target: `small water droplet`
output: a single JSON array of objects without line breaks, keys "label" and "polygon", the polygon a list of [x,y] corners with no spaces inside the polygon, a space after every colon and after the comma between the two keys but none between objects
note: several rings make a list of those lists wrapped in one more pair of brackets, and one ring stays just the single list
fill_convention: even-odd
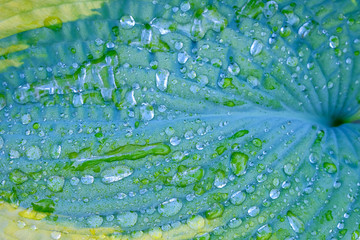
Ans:
[{"label": "small water droplet", "polygon": [[336,36],[331,36],[329,39],[329,46],[332,48],[337,48],[339,46],[340,42],[338,37]]},{"label": "small water droplet", "polygon": [[135,21],[133,17],[131,16],[123,16],[120,20],[120,26],[125,29],[130,29],[134,27],[135,25]]}]

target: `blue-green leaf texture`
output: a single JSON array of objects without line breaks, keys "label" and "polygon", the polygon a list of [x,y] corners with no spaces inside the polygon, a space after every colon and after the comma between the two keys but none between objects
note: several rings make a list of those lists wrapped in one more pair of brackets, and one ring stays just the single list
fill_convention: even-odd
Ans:
[{"label": "blue-green leaf texture", "polygon": [[[360,2],[356,0],[332,1],[277,1],[243,0],[171,1],[123,0],[104,3],[98,15],[62,24],[62,28],[41,28],[20,33],[0,40],[0,45],[26,43],[30,48],[0,58],[25,56],[21,67],[10,67],[0,74],[0,128],[1,198],[18,206],[48,213],[48,217],[41,220],[81,228],[109,227],[116,230],[107,236],[139,238],[155,228],[166,232],[188,223],[194,215],[218,222],[217,226],[192,237],[196,239],[359,239],[360,225],[359,176],[360,124],[349,120],[360,110]],[[172,239],[185,239],[180,234]]]}]

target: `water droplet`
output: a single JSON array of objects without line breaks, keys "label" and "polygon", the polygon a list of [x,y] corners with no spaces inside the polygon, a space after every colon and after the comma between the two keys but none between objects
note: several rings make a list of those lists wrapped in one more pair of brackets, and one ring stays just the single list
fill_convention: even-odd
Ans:
[{"label": "water droplet", "polygon": [[149,121],[153,119],[154,117],[154,110],[153,106],[147,103],[142,103],[142,106],[140,108],[140,112],[142,120]]},{"label": "water droplet", "polygon": [[62,28],[62,24],[63,24],[61,19],[59,17],[55,16],[49,16],[51,17],[47,17],[44,21],[44,25],[45,27],[53,30],[56,31],[60,30]]},{"label": "water droplet", "polygon": [[220,170],[216,171],[215,175],[214,186],[218,188],[224,188],[222,187],[226,186],[227,182],[226,173],[224,171]]},{"label": "water droplet", "polygon": [[240,72],[240,68],[238,64],[237,63],[233,63],[228,66],[228,72],[233,75],[234,75],[234,76],[239,74]]},{"label": "water droplet", "polygon": [[338,37],[336,36],[331,36],[329,39],[329,46],[332,48],[337,48],[339,46],[340,42]]},{"label": "water droplet", "polygon": [[53,231],[52,233],[51,231],[50,237],[55,240],[57,240],[61,238],[61,233],[59,232]]},{"label": "water droplet", "polygon": [[29,147],[26,151],[26,155],[29,160],[39,160],[41,157],[42,156],[40,148],[37,146],[33,146]]},{"label": "water droplet", "polygon": [[150,235],[152,239],[162,239],[163,232],[162,231],[159,227],[155,227],[150,230],[149,231],[149,235]]},{"label": "water droplet", "polygon": [[50,190],[54,192],[58,192],[62,191],[65,181],[64,177],[58,176],[52,176],[48,178],[47,182],[47,186],[49,189]]},{"label": "water droplet", "polygon": [[141,43],[145,45],[149,44],[151,43],[153,34],[151,29],[144,29],[143,31],[142,29],[141,38]]},{"label": "water droplet", "polygon": [[77,94],[74,94],[73,97],[72,102],[74,107],[81,107],[84,103],[84,101],[81,93]]},{"label": "water droplet", "polygon": [[179,199],[175,198],[173,198],[169,200],[162,203],[158,208],[158,210],[159,214],[165,217],[170,217],[176,215],[181,209],[183,204],[182,203]]},{"label": "water droplet", "polygon": [[287,26],[283,26],[285,27],[281,27],[280,30],[280,36],[284,38],[289,36],[291,33],[291,29]]},{"label": "water droplet", "polygon": [[256,56],[260,54],[262,50],[263,46],[263,43],[259,40],[254,40],[254,41],[251,46],[250,49],[250,53],[252,56]]},{"label": "water droplet", "polygon": [[135,25],[135,21],[133,17],[131,16],[123,16],[120,20],[120,26],[125,29],[130,29],[134,27]]},{"label": "water droplet", "polygon": [[251,87],[255,88],[256,87],[260,85],[260,81],[258,80],[259,79],[253,76],[249,76],[248,75],[247,80]]},{"label": "water droplet", "polygon": [[307,37],[307,36],[313,28],[314,26],[313,22],[309,21],[305,23],[299,28],[298,33],[301,38],[303,38]]},{"label": "water droplet", "polygon": [[90,175],[86,175],[82,177],[81,178],[81,182],[84,184],[88,185],[93,183],[94,181],[94,177]]},{"label": "water droplet", "polygon": [[285,164],[283,168],[285,174],[290,176],[291,175],[295,172],[295,168],[293,164],[289,163],[287,164]]},{"label": "water droplet", "polygon": [[0,112],[4,107],[5,109],[6,103],[6,99],[5,95],[1,94],[0,95]]},{"label": "water droplet", "polygon": [[117,215],[117,220],[120,226],[124,228],[126,228],[134,226],[137,222],[138,218],[138,214],[136,212],[128,211],[130,212],[119,213],[121,214]]},{"label": "water droplet", "polygon": [[201,179],[204,175],[204,171],[200,166],[196,167],[192,167],[188,168],[184,166],[180,165],[178,168],[178,172],[174,175],[171,182],[176,185],[180,187],[186,187],[186,186],[197,182],[201,180]]},{"label": "water droplet", "polygon": [[260,212],[260,211],[259,207],[255,206],[253,206],[249,208],[248,211],[249,216],[253,217],[259,214]]},{"label": "water droplet", "polygon": [[276,12],[278,9],[278,4],[274,1],[270,1],[266,3],[263,11],[265,17],[268,18],[272,17]]},{"label": "water droplet", "polygon": [[271,226],[267,224],[261,227],[257,230],[257,240],[265,240],[270,239],[270,238],[272,235],[272,231],[273,231],[271,227],[269,227]]},{"label": "water droplet", "polygon": [[156,74],[156,84],[157,88],[161,91],[165,91],[167,88],[169,75],[170,75],[169,71],[164,69],[160,69]]},{"label": "water droplet", "polygon": [[4,141],[2,137],[0,135],[0,149],[2,149],[4,145]]},{"label": "water droplet", "polygon": [[101,226],[103,222],[103,218],[102,217],[97,215],[94,215],[87,218],[87,223],[90,227],[94,228],[99,227]]},{"label": "water droplet", "polygon": [[28,179],[27,174],[26,174],[22,171],[18,169],[16,169],[12,171],[9,175],[9,177],[10,181],[11,181],[16,184],[21,184],[27,181]]},{"label": "water droplet", "polygon": [[182,2],[180,5],[180,7],[181,11],[186,12],[189,10],[190,10],[191,6],[189,2]]},{"label": "water droplet", "polygon": [[178,62],[181,64],[185,64],[189,58],[190,56],[185,52],[179,52],[177,58]]},{"label": "water droplet", "polygon": [[21,116],[22,125],[23,123],[25,125],[30,123],[31,121],[31,115],[29,114],[25,114]]},{"label": "water droplet", "polygon": [[240,205],[244,202],[246,198],[246,194],[244,192],[240,191],[238,191],[231,195],[230,200],[231,203],[235,205]]},{"label": "water droplet", "polygon": [[242,223],[242,220],[239,218],[231,218],[233,219],[229,220],[228,226],[230,227],[228,228],[235,228],[239,227]]},{"label": "water droplet", "polygon": [[58,159],[60,156],[62,148],[60,145],[53,145],[52,147],[51,145],[50,152],[50,156],[54,159]]},{"label": "water droplet", "polygon": [[188,217],[187,224],[191,229],[198,230],[204,227],[205,225],[205,221],[203,217],[198,215],[194,215],[189,218]]},{"label": "water droplet", "polygon": [[337,172],[337,168],[335,164],[333,163],[327,162],[326,161],[323,165],[324,168],[327,173],[333,174]]},{"label": "water droplet", "polygon": [[101,174],[102,180],[102,182],[106,183],[110,183],[118,181],[129,176],[133,173],[133,171],[130,167],[123,165],[119,165],[121,166],[116,166],[105,169]]},{"label": "water droplet", "polygon": [[288,211],[287,214],[287,218],[289,222],[289,223],[293,230],[297,233],[302,233],[305,229],[304,223],[294,214],[290,211]]},{"label": "water droplet", "polygon": [[180,144],[181,140],[179,137],[175,136],[173,137],[171,137],[170,140],[170,144],[173,146],[178,146],[176,145]]},{"label": "water droplet", "polygon": [[298,64],[298,59],[295,57],[288,57],[286,63],[288,66],[292,67],[296,67]]},{"label": "water droplet", "polygon": [[247,163],[249,159],[248,155],[245,154],[240,152],[235,152],[231,154],[230,166],[235,175],[239,176],[245,174],[247,165]]},{"label": "water droplet", "polygon": [[270,198],[275,199],[277,199],[280,195],[280,190],[278,189],[272,189],[270,192]]},{"label": "water droplet", "polygon": [[211,206],[205,213],[206,218],[211,220],[212,219],[218,218],[221,217],[224,211],[224,206],[222,204],[218,203],[215,203],[211,205]]},{"label": "water droplet", "polygon": [[200,75],[197,77],[197,81],[200,85],[204,86],[207,85],[209,81],[207,76],[205,75]]}]

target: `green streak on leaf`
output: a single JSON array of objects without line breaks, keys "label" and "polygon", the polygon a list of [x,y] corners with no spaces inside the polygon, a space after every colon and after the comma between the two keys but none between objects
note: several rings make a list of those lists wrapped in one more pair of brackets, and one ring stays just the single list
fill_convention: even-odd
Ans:
[{"label": "green streak on leaf", "polygon": [[[153,144],[137,145],[131,144],[125,145],[117,148],[111,151],[106,153],[102,156],[90,158],[81,159],[77,160],[72,165],[75,166],[77,171],[81,171],[87,168],[89,168],[103,162],[109,162],[125,160],[125,159],[130,160],[135,160],[143,158],[150,155],[165,155],[169,154],[171,150],[169,146],[165,144],[161,143],[157,143]],[[75,157],[76,154],[73,154],[70,156]]]}]

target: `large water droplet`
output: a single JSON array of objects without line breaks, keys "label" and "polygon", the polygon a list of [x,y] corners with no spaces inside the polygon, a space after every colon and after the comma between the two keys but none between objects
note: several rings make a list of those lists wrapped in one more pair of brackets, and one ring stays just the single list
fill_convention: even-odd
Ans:
[{"label": "large water droplet", "polygon": [[103,222],[103,218],[102,217],[97,215],[94,215],[87,218],[87,223],[90,227],[94,228],[99,227],[101,226]]},{"label": "large water droplet", "polygon": [[178,167],[178,172],[174,175],[172,179],[172,183],[180,187],[186,187],[186,186],[194,183],[200,181],[200,180],[204,175],[204,171],[200,166],[196,167],[192,167],[188,168],[182,165]]},{"label": "large water droplet", "polygon": [[169,75],[170,75],[169,71],[164,69],[160,69],[156,74],[156,84],[157,88],[161,91],[165,91],[167,88]]},{"label": "large water droplet", "polygon": [[247,163],[249,159],[248,155],[245,154],[240,152],[235,152],[231,154],[230,166],[235,175],[239,176],[245,174],[247,165]]},{"label": "large water droplet", "polygon": [[190,56],[185,52],[179,52],[177,56],[177,59],[180,64],[184,64],[186,63]]},{"label": "large water droplet", "polygon": [[255,206],[253,206],[248,209],[248,214],[252,217],[257,216],[260,212],[260,211],[259,207]]},{"label": "large water droplet", "polygon": [[101,174],[102,180],[105,183],[110,183],[118,181],[129,176],[133,173],[133,171],[130,167],[123,165],[119,165],[121,166],[116,166],[105,169]]},{"label": "large water droplet", "polygon": [[239,205],[243,203],[244,202],[246,198],[246,194],[244,192],[240,191],[238,191],[231,195],[230,200],[231,203],[235,205]]},{"label": "large water droplet", "polygon": [[136,212],[128,211],[130,212],[125,212],[120,214],[117,216],[117,220],[120,226],[124,228],[130,227],[134,226],[137,222],[138,218],[138,214]]},{"label": "large water droplet", "polygon": [[165,217],[170,217],[176,215],[181,209],[183,204],[182,203],[179,199],[175,198],[173,198],[169,200],[162,203],[158,208],[158,210],[159,214]]},{"label": "large water droplet", "polygon": [[289,222],[289,223],[293,230],[297,233],[302,233],[305,229],[304,223],[294,214],[290,211],[288,211],[287,214],[287,218]]},{"label": "large water droplet", "polygon": [[305,23],[299,28],[298,33],[301,38],[303,38],[307,37],[307,36],[310,32],[313,29],[314,25],[311,21],[309,21]]},{"label": "large water droplet", "polygon": [[272,17],[276,12],[278,9],[278,4],[274,1],[268,1],[265,5],[263,12],[265,17],[268,18]]},{"label": "large water droplet", "polygon": [[250,49],[250,53],[252,56],[256,56],[260,54],[262,50],[263,46],[263,43],[259,40],[254,40],[254,41],[251,46]]},{"label": "large water droplet", "polygon": [[50,190],[54,192],[58,192],[62,191],[65,181],[64,177],[58,176],[51,176],[47,181],[47,185],[49,189]]},{"label": "large water droplet", "polygon": [[26,156],[27,156],[29,160],[39,160],[41,157],[42,156],[40,148],[37,146],[30,146],[26,151]]},{"label": "large water droplet", "polygon": [[154,110],[153,106],[147,103],[142,103],[142,106],[140,108],[140,112],[142,120],[149,121],[153,119],[154,117]]}]

